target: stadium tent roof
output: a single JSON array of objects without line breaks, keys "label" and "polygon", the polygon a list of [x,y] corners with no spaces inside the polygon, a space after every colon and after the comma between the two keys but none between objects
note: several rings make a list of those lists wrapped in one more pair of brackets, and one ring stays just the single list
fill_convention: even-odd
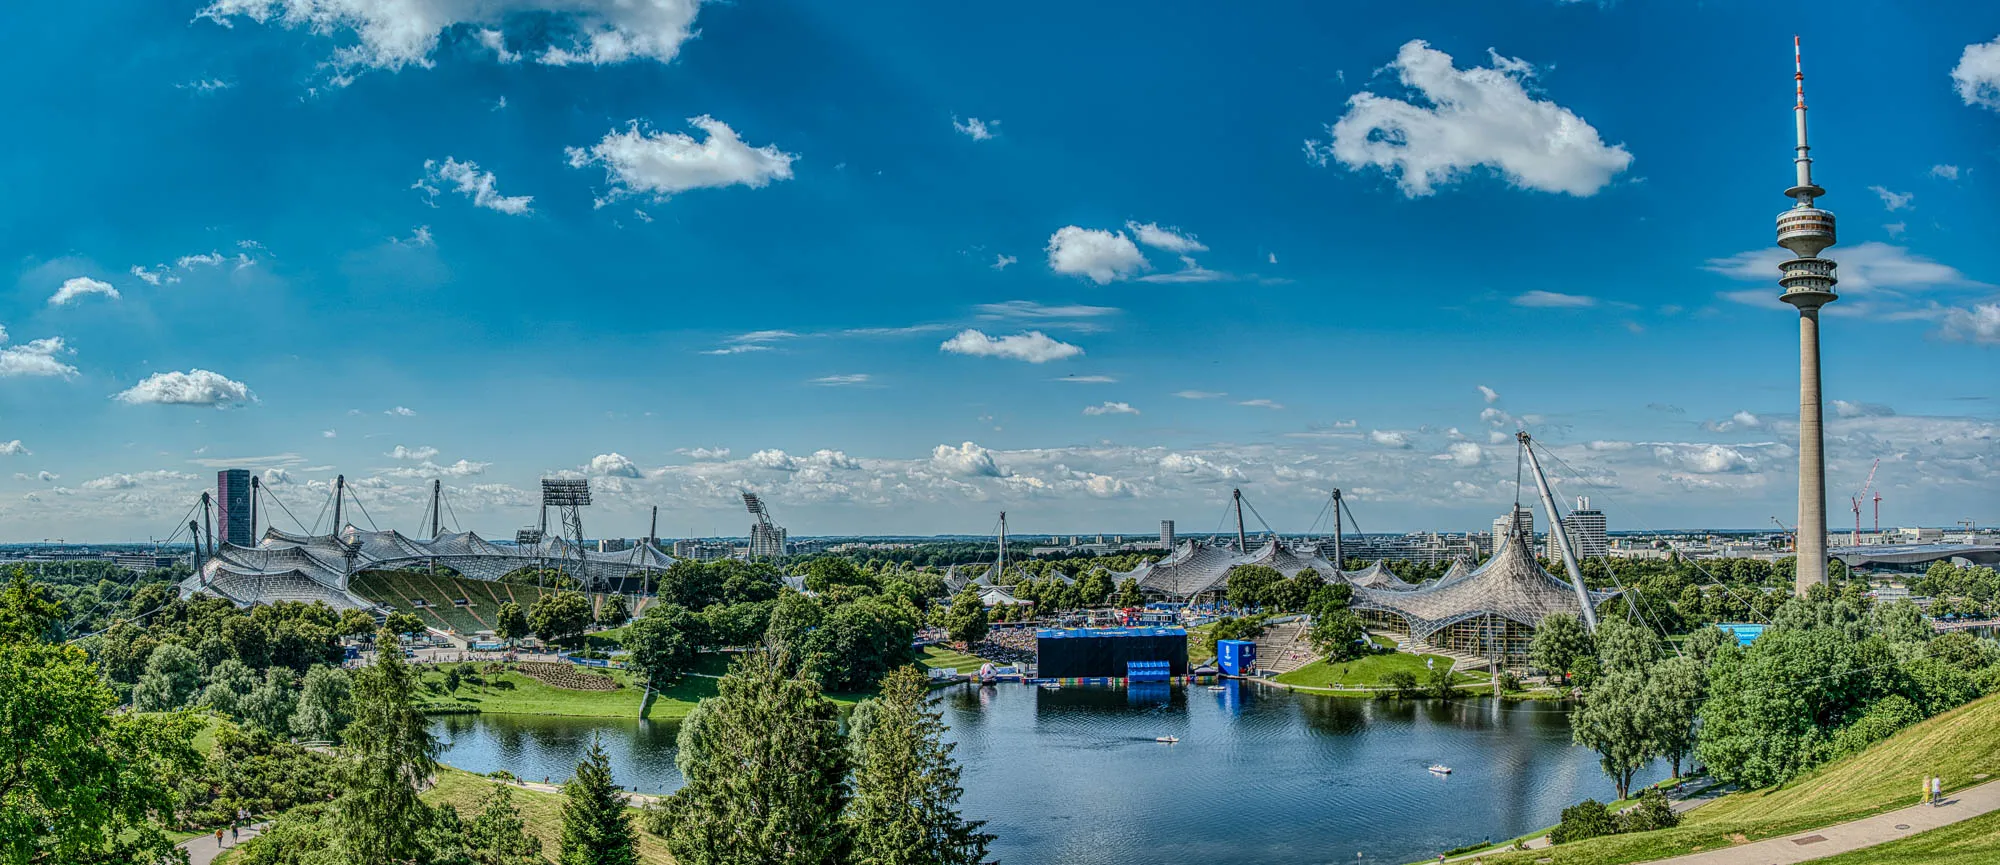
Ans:
[{"label": "stadium tent roof", "polygon": [[648,542],[617,552],[582,551],[579,557],[566,542],[555,538],[533,546],[494,544],[471,532],[443,533],[429,540],[415,540],[395,531],[363,531],[349,524],[338,535],[298,535],[271,528],[255,548],[225,544],[180,586],[183,598],[206,590],[245,606],[282,600],[322,600],[337,609],[374,609],[378,606],[348,591],[349,575],[362,571],[424,566],[434,562],[470,578],[492,580],[524,568],[549,565],[578,571],[586,584],[669,568],[676,560]]},{"label": "stadium tent roof", "polygon": [[1357,588],[1365,588],[1389,591],[1415,591],[1419,586],[1407,582],[1396,576],[1388,567],[1385,560],[1379,560],[1360,572],[1343,574],[1346,581]]},{"label": "stadium tent roof", "polygon": [[[1352,609],[1388,612],[1406,619],[1412,638],[1422,640],[1456,623],[1491,614],[1533,628],[1553,612],[1577,613],[1578,600],[1572,585],[1542,569],[1518,534],[1509,536],[1495,555],[1482,565],[1449,582],[1442,580],[1421,588],[1397,590],[1357,586],[1351,604]],[[1592,606],[1618,595],[1615,591],[1590,591]]]},{"label": "stadium tent roof", "polygon": [[1228,546],[1192,540],[1185,541],[1167,557],[1112,576],[1115,584],[1128,578],[1137,579],[1140,589],[1151,594],[1182,599],[1207,592],[1226,590],[1228,572],[1237,566],[1258,565],[1272,568],[1288,578],[1309,570],[1327,582],[1352,581],[1364,575],[1375,584],[1390,588],[1398,587],[1415,588],[1395,578],[1381,562],[1359,575],[1344,574],[1332,563],[1320,556],[1317,549],[1295,550],[1272,538],[1252,553],[1240,553]]}]

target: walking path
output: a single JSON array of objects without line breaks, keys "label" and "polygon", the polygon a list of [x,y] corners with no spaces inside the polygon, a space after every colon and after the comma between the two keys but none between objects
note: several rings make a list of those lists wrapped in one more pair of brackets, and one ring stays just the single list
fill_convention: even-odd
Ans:
[{"label": "walking path", "polygon": [[1921,804],[1833,826],[1710,851],[1659,860],[1648,865],[1784,865],[1818,859],[1882,844],[2000,810],[2000,780],[1956,792],[1938,806]]},{"label": "walking path", "polygon": [[190,865],[210,865],[225,849],[233,849],[241,843],[259,835],[269,824],[261,823],[243,827],[237,837],[233,839],[225,829],[222,846],[218,846],[215,837],[211,832],[180,843],[178,847],[187,851]]}]

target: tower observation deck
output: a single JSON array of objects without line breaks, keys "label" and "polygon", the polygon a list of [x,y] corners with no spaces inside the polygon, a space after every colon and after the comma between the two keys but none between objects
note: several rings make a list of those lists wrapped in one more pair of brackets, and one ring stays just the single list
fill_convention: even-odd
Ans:
[{"label": "tower observation deck", "polygon": [[1796,591],[1803,596],[1811,586],[1827,582],[1825,490],[1818,310],[1838,298],[1833,289],[1837,281],[1835,263],[1818,255],[1836,242],[1835,215],[1814,205],[1826,191],[1813,182],[1799,41],[1795,36],[1795,184],[1784,193],[1795,203],[1776,218],[1777,244],[1797,256],[1780,265],[1781,299],[1798,309],[1800,326],[1799,493],[1798,507]]}]

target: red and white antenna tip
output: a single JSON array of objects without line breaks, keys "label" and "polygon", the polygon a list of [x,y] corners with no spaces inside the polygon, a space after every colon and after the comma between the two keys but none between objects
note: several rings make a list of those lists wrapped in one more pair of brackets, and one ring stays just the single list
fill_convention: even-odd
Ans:
[{"label": "red and white antenna tip", "polygon": [[1803,88],[1803,76],[1799,37],[1795,35],[1794,39],[1795,59],[1795,75],[1797,103],[1800,107],[1804,107]]}]

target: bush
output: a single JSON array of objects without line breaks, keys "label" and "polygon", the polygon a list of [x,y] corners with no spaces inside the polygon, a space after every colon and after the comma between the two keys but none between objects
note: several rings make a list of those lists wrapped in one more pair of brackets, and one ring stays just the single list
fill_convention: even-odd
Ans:
[{"label": "bush", "polygon": [[1390,690],[1377,692],[1378,696],[1386,695],[1392,695],[1397,699],[1415,699],[1422,695],[1418,681],[1414,674],[1407,671],[1399,670],[1387,674],[1383,678],[1383,684]]},{"label": "bush", "polygon": [[1618,815],[1618,829],[1622,832],[1640,832],[1670,828],[1679,825],[1682,816],[1672,810],[1663,792],[1655,787],[1641,792],[1637,805]]},{"label": "bush", "polygon": [[1518,692],[1522,690],[1522,684],[1518,676],[1510,671],[1503,671],[1499,678],[1499,684],[1502,692]]},{"label": "bush", "polygon": [[1562,811],[1560,824],[1549,833],[1551,844],[1561,844],[1594,837],[1617,834],[1618,826],[1607,806],[1593,799],[1587,799]]}]

